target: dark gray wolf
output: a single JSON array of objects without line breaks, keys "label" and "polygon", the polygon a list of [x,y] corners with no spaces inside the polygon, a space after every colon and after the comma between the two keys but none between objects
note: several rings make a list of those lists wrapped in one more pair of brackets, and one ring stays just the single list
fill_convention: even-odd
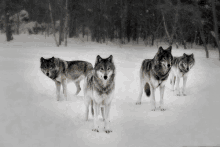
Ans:
[{"label": "dark gray wolf", "polygon": [[51,79],[55,82],[56,88],[57,99],[59,102],[60,94],[60,88],[62,83],[63,88],[63,92],[66,99],[67,101],[67,83],[72,82],[74,82],[77,88],[77,90],[75,94],[76,96],[81,90],[80,85],[80,81],[84,79],[87,75],[93,68],[92,64],[88,62],[84,61],[65,61],[59,58],[54,58],[54,57],[46,59],[45,60],[42,56],[40,59],[41,67],[40,67],[42,72]]},{"label": "dark gray wolf", "polygon": [[113,56],[111,55],[107,58],[102,58],[98,55],[96,59],[94,70],[88,74],[84,83],[84,100],[86,108],[85,120],[88,120],[89,109],[89,105],[91,104],[92,112],[94,116],[94,128],[91,130],[94,131],[99,132],[99,127],[97,123],[98,121],[98,115],[101,107],[102,116],[105,124],[104,126],[106,131],[104,132],[108,133],[112,132],[109,126],[110,121],[110,117],[109,113],[110,113],[111,102],[114,97],[115,83],[115,66],[113,60]]},{"label": "dark gray wolf", "polygon": [[172,89],[174,92],[174,85],[176,80],[176,91],[177,89],[176,95],[178,96],[182,95],[181,94],[179,86],[180,78],[183,78],[183,88],[182,92],[184,96],[186,96],[186,92],[185,91],[186,87],[186,83],[188,75],[188,72],[189,74],[191,68],[194,66],[195,62],[194,56],[193,54],[189,55],[188,55],[184,53],[182,56],[178,57],[174,57],[173,64],[170,75],[171,75],[170,82],[172,85]]},{"label": "dark gray wolf", "polygon": [[171,70],[173,57],[171,53],[172,47],[171,45],[170,47],[165,50],[161,47],[159,47],[159,49],[153,59],[145,59],[142,63],[140,71],[140,91],[138,99],[136,103],[137,104],[141,104],[141,100],[143,91],[143,88],[147,96],[151,96],[151,99],[152,111],[155,111],[156,107],[155,98],[155,89],[159,87],[160,89],[160,107],[161,111],[165,111],[164,106],[164,102],[163,100],[165,85],[166,82],[168,77]]}]

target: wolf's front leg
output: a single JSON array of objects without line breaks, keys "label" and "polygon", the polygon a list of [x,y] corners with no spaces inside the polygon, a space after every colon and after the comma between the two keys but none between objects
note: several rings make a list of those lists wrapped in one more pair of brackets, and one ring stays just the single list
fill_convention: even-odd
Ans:
[{"label": "wolf's front leg", "polygon": [[60,96],[60,91],[61,83],[57,81],[55,81],[56,89],[57,102],[58,100],[59,102]]},{"label": "wolf's front leg", "polygon": [[151,85],[151,111],[155,111],[156,109],[155,95],[155,90]]},{"label": "wolf's front leg", "polygon": [[137,103],[136,101],[136,105],[140,105],[141,103],[142,96],[143,92],[143,87],[144,89],[142,81],[140,81],[139,93]]},{"label": "wolf's front leg", "polygon": [[80,83],[80,81],[79,81],[75,82],[75,83],[77,90],[75,94],[76,95],[78,95],[81,90]]},{"label": "wolf's front leg", "polygon": [[97,125],[98,121],[98,117],[99,105],[94,101],[93,101],[94,115],[94,126],[92,130],[92,131],[99,132],[98,127],[99,129],[98,123]]},{"label": "wolf's front leg", "polygon": [[110,122],[110,111],[111,103],[105,106],[105,132],[108,133],[112,132],[112,131],[109,126]]},{"label": "wolf's front leg", "polygon": [[180,96],[180,90],[179,85],[180,81],[180,77],[177,76],[176,78],[177,78],[176,93],[177,94],[175,95]]},{"label": "wolf's front leg", "polygon": [[183,79],[183,95],[186,96],[186,92],[185,89],[186,91],[186,86],[187,76],[184,76]]},{"label": "wolf's front leg", "polygon": [[84,94],[84,103],[86,108],[85,113],[85,121],[88,121],[89,109],[89,103],[90,105],[89,101],[90,101],[88,96]]},{"label": "wolf's front leg", "polygon": [[67,102],[67,83],[66,78],[62,78],[62,83],[64,96]]},{"label": "wolf's front leg", "polygon": [[164,100],[163,99],[164,95],[165,85],[161,86],[160,87],[160,107],[161,111],[165,111],[164,106]]},{"label": "wolf's front leg", "polygon": [[171,75],[171,79],[172,91],[176,90],[174,89],[175,83],[176,78],[175,77],[173,73]]}]

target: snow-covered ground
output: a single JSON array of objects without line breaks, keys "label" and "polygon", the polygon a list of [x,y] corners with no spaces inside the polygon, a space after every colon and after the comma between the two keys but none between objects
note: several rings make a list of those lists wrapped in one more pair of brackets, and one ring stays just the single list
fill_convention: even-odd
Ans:
[{"label": "snow-covered ground", "polygon": [[[153,57],[157,51],[157,47],[146,47],[142,45],[131,44],[120,47],[110,43],[108,45],[89,42],[84,42],[72,38],[67,47],[56,47],[52,37],[46,38],[43,36],[28,36],[24,35],[15,36],[13,41],[9,43],[5,41],[5,35],[0,35],[0,125],[0,147],[51,147],[88,146],[92,147],[97,146],[103,146],[108,147],[119,146],[123,147],[132,146],[168,147],[187,146],[220,146],[220,119],[219,115],[220,109],[219,87],[220,83],[220,62],[218,59],[218,52],[215,50],[211,50],[209,59],[205,58],[205,52],[203,48],[193,49],[177,49],[173,47],[172,55],[179,56],[185,53],[194,53],[196,62],[195,66],[192,69],[187,82],[187,96],[175,96],[170,89],[171,85],[167,81],[164,100],[166,111],[162,112],[158,110],[154,112],[150,111],[150,99],[143,94],[142,105],[135,105],[139,90],[139,71],[141,63],[144,59]],[[85,60],[90,62],[94,65],[96,56],[107,57],[112,53],[117,70],[115,98],[112,103],[110,114],[112,133],[106,134],[103,130],[103,123],[100,119],[100,133],[92,132],[93,120],[91,114],[88,122],[84,122],[84,117],[85,107],[83,101],[83,91],[80,92],[79,96],[74,96],[76,89],[74,83],[68,84],[68,95],[69,101],[65,101],[62,94],[62,101],[56,101],[55,83],[45,76],[40,69],[40,57],[50,57],[54,56],[67,60]],[[157,107],[159,100],[159,92],[157,89],[156,93]],[[161,45],[166,49],[167,45]],[[83,80],[80,86],[83,87]]]}]

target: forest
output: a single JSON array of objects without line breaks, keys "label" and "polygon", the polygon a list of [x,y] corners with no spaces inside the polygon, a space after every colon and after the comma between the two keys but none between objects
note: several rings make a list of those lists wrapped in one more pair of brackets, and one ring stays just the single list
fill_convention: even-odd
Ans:
[{"label": "forest", "polygon": [[125,44],[132,41],[137,43],[141,40],[145,41],[145,45],[154,46],[156,40],[161,40],[165,42],[169,45],[183,46],[185,48],[192,48],[193,44],[202,45],[206,52],[206,57],[209,57],[207,44],[216,47],[220,50],[219,40],[220,12],[220,1],[216,0],[134,0],[136,1],[130,0],[0,0],[0,26],[1,32],[6,34],[7,41],[13,40],[13,34],[18,34],[26,31],[30,34],[45,34],[45,37],[49,35],[53,35],[57,46],[61,45],[63,41],[67,45],[67,38],[78,37],[80,33],[84,38],[90,36],[92,41],[103,43],[107,41],[111,41],[118,40],[120,44]]}]

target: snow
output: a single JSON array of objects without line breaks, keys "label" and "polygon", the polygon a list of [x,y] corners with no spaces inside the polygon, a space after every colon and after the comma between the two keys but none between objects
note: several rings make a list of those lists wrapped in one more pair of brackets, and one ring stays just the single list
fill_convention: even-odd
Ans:
[{"label": "snow", "polygon": [[[218,115],[220,111],[219,87],[220,81],[220,63],[218,59],[218,52],[215,50],[210,50],[210,59],[205,58],[205,52],[202,47],[194,49],[176,49],[174,46],[172,52],[174,56],[181,56],[184,52],[189,54],[194,53],[196,64],[192,69],[187,82],[187,96],[175,96],[170,89],[171,87],[168,80],[165,91],[164,100],[166,111],[162,112],[158,110],[154,112],[150,111],[150,99],[143,94],[141,105],[135,105],[138,96],[139,88],[139,71],[141,63],[144,59],[153,57],[157,51],[157,47],[146,47],[142,44],[132,44],[121,46],[110,44],[99,44],[92,42],[83,41],[79,39],[69,39],[68,47],[56,47],[53,38],[37,35],[30,35],[22,34],[18,36],[14,35],[14,40],[11,42],[5,42],[5,35],[0,34],[0,69],[0,96],[1,100],[0,107],[0,146],[5,147],[36,147],[43,146],[47,147],[72,146],[104,146],[108,147],[117,146],[149,146],[153,147],[192,146],[220,146],[220,119]],[[90,113],[88,122],[84,121],[84,116],[85,108],[83,100],[83,90],[78,96],[74,96],[76,89],[74,83],[68,84],[68,95],[69,101],[65,101],[62,94],[62,101],[56,101],[56,94],[54,82],[45,76],[40,69],[40,57],[48,58],[53,56],[61,58],[65,60],[84,60],[90,62],[94,65],[96,56],[107,57],[112,54],[117,69],[115,95],[110,112],[110,116],[112,133],[106,134],[103,129],[104,123],[100,120],[100,133],[92,132],[93,119]],[[157,107],[159,103],[159,90],[157,90],[156,95]],[[169,47],[165,44],[162,44],[164,48]],[[83,86],[83,80],[80,85]]]}]

